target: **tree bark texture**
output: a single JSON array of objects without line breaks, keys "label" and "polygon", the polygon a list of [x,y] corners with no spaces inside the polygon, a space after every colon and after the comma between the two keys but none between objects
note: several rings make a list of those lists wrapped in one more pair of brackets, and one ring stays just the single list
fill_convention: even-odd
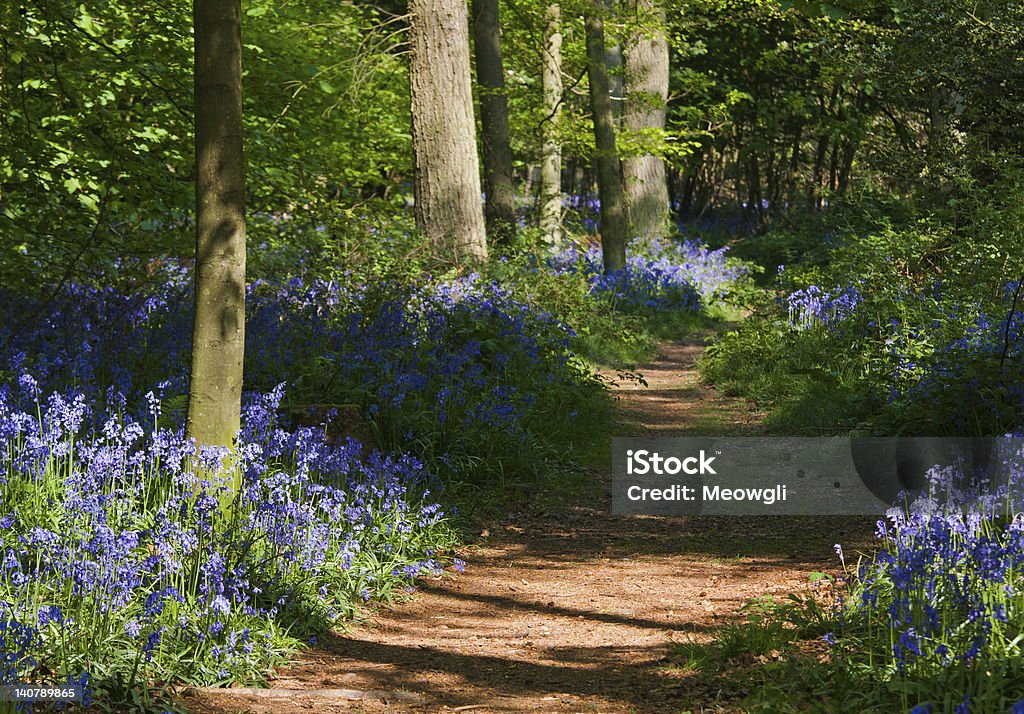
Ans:
[{"label": "tree bark texture", "polygon": [[[669,81],[669,51],[665,27],[664,10],[659,7],[656,0],[635,0],[632,5],[641,27],[629,40],[625,49],[625,104],[621,124],[625,132],[664,131]],[[624,158],[622,164],[624,189],[630,236],[664,237],[669,210],[669,198],[663,157],[651,154]]]},{"label": "tree bark texture", "polygon": [[511,150],[507,99],[500,41],[498,0],[473,0],[472,6],[477,77],[479,92],[486,202],[485,213],[487,233],[496,243],[505,244],[510,243],[515,231],[512,154]]},{"label": "tree bark texture", "polygon": [[472,100],[467,7],[463,0],[409,0],[411,17],[409,35],[411,51],[410,71],[415,208],[416,224],[438,249],[453,251],[455,257],[476,261],[486,261],[487,251]]},{"label": "tree bark texture", "polygon": [[608,273],[625,268],[626,222],[620,163],[617,151],[612,104],[609,93],[602,14],[603,10],[599,0],[595,0],[586,20],[587,69],[596,148],[595,160],[598,176],[601,219],[601,235],[604,271]]},{"label": "tree bark texture", "polygon": [[[610,40],[606,35],[605,40],[605,57],[608,70],[609,94],[612,100],[612,110],[616,129],[620,126],[623,107],[624,85],[623,71],[624,67],[623,48],[614,37]],[[603,0],[604,13],[609,16],[613,16],[615,12],[616,0]]]},{"label": "tree bark texture", "polygon": [[547,7],[544,53],[542,67],[542,80],[545,114],[541,174],[540,226],[545,239],[552,245],[556,246],[561,243],[562,233],[561,225],[562,209],[561,174],[561,147],[556,135],[563,89],[561,73],[562,69],[560,5],[553,3]]},{"label": "tree bark texture", "polygon": [[239,430],[245,332],[245,268],[244,165],[242,131],[241,15],[240,0],[194,0],[195,143],[196,155],[196,249],[194,323],[187,433],[202,445],[232,446]]}]

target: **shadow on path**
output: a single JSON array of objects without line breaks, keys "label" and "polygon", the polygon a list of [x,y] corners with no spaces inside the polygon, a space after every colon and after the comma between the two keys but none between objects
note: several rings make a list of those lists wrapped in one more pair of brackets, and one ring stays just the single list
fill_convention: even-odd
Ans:
[{"label": "shadow on path", "polygon": [[[489,525],[476,544],[465,547],[466,573],[424,580],[412,601],[376,610],[371,623],[344,634],[327,634],[294,666],[280,673],[274,687],[304,689],[335,687],[417,693],[424,704],[395,703],[383,698],[329,704],[333,710],[376,712],[430,711],[660,713],[677,711],[685,704],[715,705],[716,692],[704,692],[698,679],[664,667],[672,641],[707,641],[753,597],[804,591],[810,571],[837,570],[832,544],[869,544],[874,522],[864,518],[611,517],[609,476],[597,472],[587,489],[554,506],[513,513]],[[642,369],[649,388],[630,383],[616,391],[622,412],[639,432],[678,435],[760,433],[760,417],[744,401],[728,398],[699,383],[693,366],[704,341],[696,339],[662,347],[659,359]],[[189,699],[197,710],[214,712],[271,711],[292,714],[323,708],[300,699],[269,704],[219,694]]]}]

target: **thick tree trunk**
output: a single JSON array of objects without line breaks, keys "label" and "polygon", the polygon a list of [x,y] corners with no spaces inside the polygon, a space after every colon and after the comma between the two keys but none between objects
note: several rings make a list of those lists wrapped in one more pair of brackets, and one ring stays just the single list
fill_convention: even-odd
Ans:
[{"label": "thick tree trunk", "polygon": [[455,257],[478,261],[486,260],[487,252],[472,101],[467,9],[463,0],[409,0],[411,17],[409,34],[411,51],[410,73],[415,206],[416,224],[438,249],[453,251]]},{"label": "thick tree trunk", "polygon": [[593,117],[596,151],[596,160],[601,208],[601,234],[604,269],[606,273],[625,268],[625,250],[627,229],[620,166],[616,144],[612,104],[609,95],[608,79],[601,3],[595,0],[586,21],[586,42],[588,61],[589,92]]},{"label": "thick tree trunk", "polygon": [[[626,100],[622,120],[623,131],[664,131],[669,81],[669,51],[665,29],[664,10],[657,5],[656,0],[634,0],[633,7],[642,27],[628,42],[625,51],[625,88]],[[622,161],[623,179],[630,235],[661,237],[665,234],[669,207],[669,199],[664,160],[661,156],[648,154],[626,158]]]},{"label": "thick tree trunk", "polygon": [[242,133],[241,16],[239,0],[194,0],[194,66],[196,170],[196,247],[194,325],[187,433],[202,445],[232,446],[239,429],[243,367],[245,315],[245,266],[244,165]]},{"label": "thick tree trunk", "polygon": [[485,179],[487,233],[497,243],[508,244],[515,232],[512,155],[510,141],[507,97],[505,91],[499,27],[498,0],[473,0],[474,30],[477,79],[480,89],[483,160]]},{"label": "thick tree trunk", "polygon": [[545,115],[543,130],[543,142],[541,176],[540,226],[545,239],[552,245],[559,245],[562,237],[561,221],[562,207],[561,176],[561,149],[556,132],[563,90],[561,74],[561,49],[562,39],[560,21],[560,8],[558,4],[550,4],[547,9],[544,53],[542,67],[542,81]]}]

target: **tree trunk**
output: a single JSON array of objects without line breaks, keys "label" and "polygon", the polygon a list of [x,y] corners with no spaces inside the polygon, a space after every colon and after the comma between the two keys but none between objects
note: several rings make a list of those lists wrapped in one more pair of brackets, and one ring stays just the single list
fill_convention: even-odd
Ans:
[{"label": "tree trunk", "polygon": [[790,156],[790,160],[786,172],[787,209],[795,207],[797,201],[796,190],[796,180],[797,172],[800,166],[801,158],[801,147],[804,126],[802,122],[797,125],[792,144],[792,150]]},{"label": "tree trunk", "polygon": [[562,232],[561,226],[562,204],[561,179],[561,148],[556,134],[562,97],[561,58],[562,37],[560,23],[560,5],[551,3],[547,9],[544,53],[542,67],[542,80],[545,114],[545,122],[543,128],[543,148],[542,152],[540,226],[545,239],[555,247],[561,242]]},{"label": "tree trunk", "polygon": [[606,273],[625,268],[626,222],[620,164],[616,144],[612,104],[609,94],[602,14],[603,9],[599,0],[594,0],[590,13],[586,19],[586,44],[588,59],[589,92],[593,117],[600,202],[602,247],[604,268]]},{"label": "tree trunk", "polygon": [[838,178],[837,189],[838,193],[844,194],[848,191],[851,170],[857,146],[856,141],[850,140],[845,142],[839,174]]},{"label": "tree trunk", "polygon": [[473,0],[474,29],[477,81],[480,87],[480,106],[486,201],[485,210],[487,233],[498,244],[509,244],[515,232],[512,151],[511,153],[507,97],[505,91],[502,57],[500,42],[498,0]]},{"label": "tree trunk", "polygon": [[808,187],[808,207],[813,210],[821,207],[820,193],[822,186],[824,167],[830,138],[830,134],[825,134],[818,138],[815,153],[815,159],[810,183]]},{"label": "tree trunk", "polygon": [[417,225],[438,249],[452,252],[456,259],[466,258],[473,262],[486,260],[487,254],[471,88],[467,9],[463,0],[409,0],[410,17],[409,39],[411,49],[410,76],[414,174],[415,216]]},{"label": "tree trunk", "polygon": [[243,367],[245,315],[245,262],[244,169],[242,130],[241,18],[240,0],[194,0],[194,83],[196,175],[196,253],[193,341],[187,431],[200,445],[232,446],[239,430]]},{"label": "tree trunk", "polygon": [[763,221],[763,212],[761,178],[760,163],[757,153],[751,150],[747,156],[747,190],[748,220],[755,230],[761,229]]},{"label": "tree trunk", "polygon": [[531,164],[526,164],[524,167],[524,176],[521,189],[524,197],[531,198],[533,194],[535,178],[535,167]]},{"label": "tree trunk", "polygon": [[[609,92],[612,102],[612,109],[613,117],[616,128],[620,125],[623,108],[624,82],[623,73],[623,48],[617,41],[609,43],[606,39],[605,46],[605,59],[608,72]],[[615,0],[604,0],[603,4],[605,13],[613,15],[615,11]]]},{"label": "tree trunk", "polygon": [[948,138],[949,112],[948,90],[940,86],[933,86],[929,92],[927,139],[927,150],[930,155],[937,156],[942,152]]},{"label": "tree trunk", "polygon": [[830,193],[835,193],[837,186],[837,174],[840,149],[840,141],[837,137],[833,143],[829,163],[829,181],[828,185]]},{"label": "tree trunk", "polygon": [[[635,13],[640,19],[641,28],[630,40],[625,49],[625,105],[621,125],[625,131],[664,131],[669,81],[669,49],[665,32],[664,11],[652,0],[634,0]],[[659,155],[647,154],[622,160],[623,179],[630,235],[660,237],[665,236],[669,202],[664,159]]]}]

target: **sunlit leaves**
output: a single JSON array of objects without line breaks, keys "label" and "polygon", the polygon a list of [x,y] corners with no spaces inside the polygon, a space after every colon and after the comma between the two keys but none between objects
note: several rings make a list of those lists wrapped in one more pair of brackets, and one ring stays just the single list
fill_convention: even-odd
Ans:
[{"label": "sunlit leaves", "polygon": [[[80,277],[107,270],[118,251],[144,255],[185,254],[190,248],[186,218],[192,209],[192,47],[190,2],[179,0],[139,7],[124,0],[111,2],[44,0],[23,6],[0,7],[0,23],[7,31],[0,58],[0,155],[4,212],[0,222],[0,279],[40,281],[70,269]],[[404,64],[398,53],[399,27],[372,8],[327,2],[307,3],[246,0],[244,21],[246,144],[250,210],[275,212],[296,204],[313,205],[327,200],[326,184],[353,186],[395,181],[409,170],[408,103]],[[30,235],[39,263],[28,266],[12,248]],[[134,231],[130,246],[122,240],[127,231]]]}]

